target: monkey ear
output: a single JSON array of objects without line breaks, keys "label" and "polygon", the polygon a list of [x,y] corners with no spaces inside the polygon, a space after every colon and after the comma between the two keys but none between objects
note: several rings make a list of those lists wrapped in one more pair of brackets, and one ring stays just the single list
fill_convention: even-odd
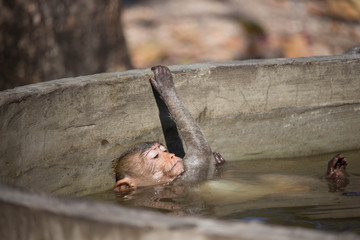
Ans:
[{"label": "monkey ear", "polygon": [[122,193],[135,191],[136,189],[136,185],[134,180],[130,177],[126,177],[117,181],[113,188],[113,191],[116,192],[122,192]]}]

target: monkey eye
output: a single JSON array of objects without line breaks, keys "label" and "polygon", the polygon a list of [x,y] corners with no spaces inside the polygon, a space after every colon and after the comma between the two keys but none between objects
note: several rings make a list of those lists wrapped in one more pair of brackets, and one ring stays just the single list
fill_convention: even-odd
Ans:
[{"label": "monkey eye", "polygon": [[160,145],[159,148],[162,152],[167,152],[167,149],[162,145]]},{"label": "monkey eye", "polygon": [[156,150],[152,150],[147,154],[149,158],[154,159],[158,157],[158,152]]}]

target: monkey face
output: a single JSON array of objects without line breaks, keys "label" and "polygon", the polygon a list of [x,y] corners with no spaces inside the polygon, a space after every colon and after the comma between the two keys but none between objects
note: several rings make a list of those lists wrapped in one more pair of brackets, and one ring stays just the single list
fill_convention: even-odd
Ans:
[{"label": "monkey face", "polygon": [[150,173],[157,182],[168,182],[173,180],[184,172],[184,167],[182,161],[182,159],[176,156],[172,153],[169,153],[165,147],[158,143],[153,144],[148,150],[144,152],[144,158],[145,164]]}]

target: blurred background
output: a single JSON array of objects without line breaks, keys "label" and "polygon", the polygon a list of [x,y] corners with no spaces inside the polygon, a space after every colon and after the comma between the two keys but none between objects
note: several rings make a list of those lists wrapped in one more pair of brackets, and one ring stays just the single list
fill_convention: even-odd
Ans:
[{"label": "blurred background", "polygon": [[350,48],[360,44],[360,0],[194,0],[61,0],[0,0],[0,90],[37,82],[103,72],[121,71],[134,68],[146,68],[156,64],[168,65],[261,58],[298,57],[342,54]]}]

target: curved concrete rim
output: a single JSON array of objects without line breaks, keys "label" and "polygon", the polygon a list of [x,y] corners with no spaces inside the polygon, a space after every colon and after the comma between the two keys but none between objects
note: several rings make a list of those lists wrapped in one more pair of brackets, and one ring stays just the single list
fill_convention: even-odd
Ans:
[{"label": "curved concrete rim", "polygon": [[[13,102],[19,102],[34,94],[46,94],[56,90],[80,85],[85,85],[88,83],[92,83],[98,81],[95,79],[102,78],[101,82],[108,82],[117,81],[119,77],[137,75],[145,79],[152,76],[151,68],[145,69],[137,69],[120,72],[106,73],[70,78],[66,78],[33,84],[28,85],[6,90],[0,92],[0,106]],[[185,65],[179,65],[169,66],[170,70],[174,73],[189,71],[202,71],[214,68],[227,68],[243,66],[263,66],[270,67],[282,65],[301,64],[314,64],[326,62],[341,62],[346,63],[347,61],[360,60],[359,54],[354,54],[350,55],[321,56],[311,57],[293,58],[263,59],[259,60],[257,59],[251,60],[224,62],[218,62],[200,63]]]},{"label": "curved concrete rim", "polygon": [[[16,239],[34,239],[47,239],[52,235],[58,237],[53,239],[121,239],[125,238],[142,239],[185,239],[189,237],[193,239],[296,239],[342,239],[347,240],[360,239],[357,235],[346,233],[331,233],[294,227],[286,227],[272,226],[254,222],[243,223],[210,219],[195,217],[187,217],[169,216],[135,209],[131,209],[109,204],[65,197],[56,197],[42,192],[29,191],[0,184],[0,205],[3,211],[12,211],[8,208],[18,208],[24,211],[28,211],[35,215],[37,224],[42,223],[47,225],[43,229],[41,224],[36,228],[26,232],[19,231]],[[31,223],[32,215],[23,214],[12,217],[23,225],[17,229],[32,229]],[[82,238],[82,235],[78,235],[78,231],[83,232],[91,232],[91,236],[84,235],[89,238]],[[124,236],[124,228],[137,229],[137,232],[129,232]],[[2,229],[11,228],[8,223],[2,222]],[[95,229],[102,227],[103,231],[91,231]],[[12,236],[7,234],[3,232],[4,236]],[[1,238],[5,239],[14,239],[16,238]]]}]

